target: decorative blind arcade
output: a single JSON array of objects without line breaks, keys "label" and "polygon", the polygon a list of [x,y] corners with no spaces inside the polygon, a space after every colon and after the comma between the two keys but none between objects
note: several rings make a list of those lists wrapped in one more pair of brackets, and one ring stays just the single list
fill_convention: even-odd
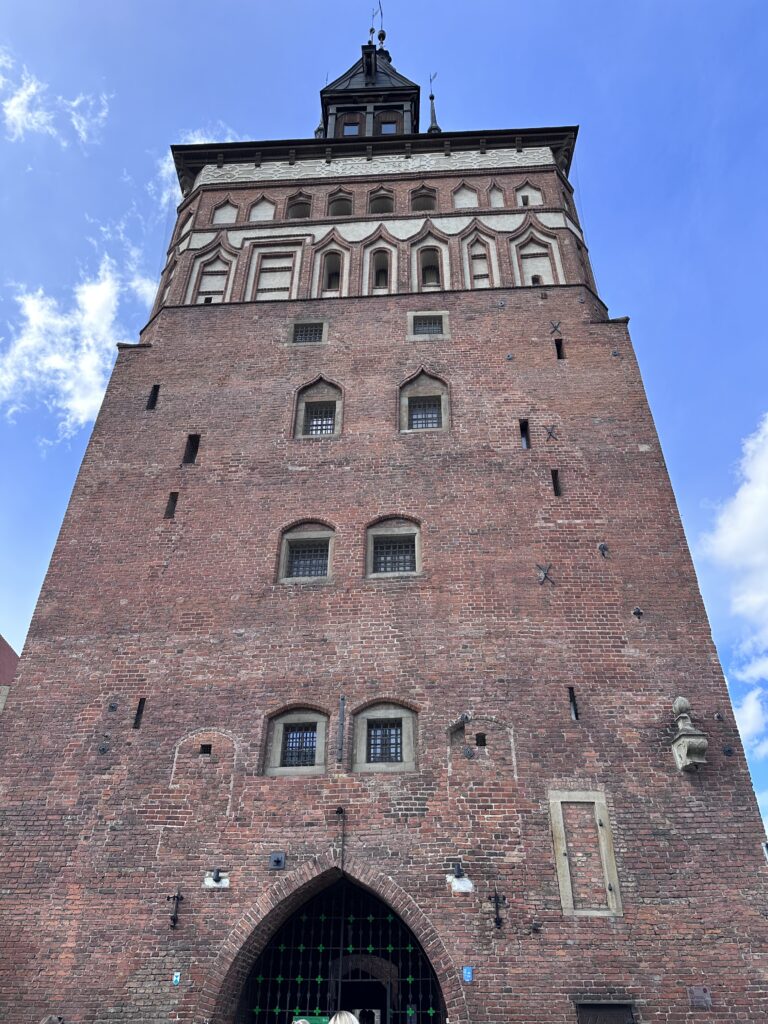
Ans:
[{"label": "decorative blind arcade", "polygon": [[294,254],[290,253],[263,255],[260,260],[255,299],[260,300],[289,299],[292,281]]},{"label": "decorative blind arcade", "polygon": [[380,899],[343,878],[303,905],[278,930],[254,964],[243,991],[236,1018],[237,1024],[288,1024],[301,1017],[330,1016],[339,1009],[354,1011],[360,1020],[380,1019],[381,1024],[445,1024],[445,1010],[436,976],[417,939],[401,919]]}]

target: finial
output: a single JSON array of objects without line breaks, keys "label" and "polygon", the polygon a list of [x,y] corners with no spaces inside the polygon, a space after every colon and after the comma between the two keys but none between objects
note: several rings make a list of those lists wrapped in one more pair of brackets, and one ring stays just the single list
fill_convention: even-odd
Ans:
[{"label": "finial", "polygon": [[672,744],[672,749],[677,767],[684,771],[697,771],[701,765],[707,765],[705,756],[708,745],[708,741],[704,733],[693,725],[690,713],[692,708],[690,702],[686,697],[678,696],[673,703],[673,713],[675,717],[676,731]]},{"label": "finial", "polygon": [[430,91],[429,97],[430,103],[430,125],[428,129],[428,134],[434,134],[441,133],[441,129],[437,123],[435,107],[435,99],[432,86],[434,81],[437,77],[437,73],[433,73],[429,75]]},{"label": "finial", "polygon": [[382,29],[380,29],[377,36],[380,46],[383,48],[386,37],[386,32]]}]

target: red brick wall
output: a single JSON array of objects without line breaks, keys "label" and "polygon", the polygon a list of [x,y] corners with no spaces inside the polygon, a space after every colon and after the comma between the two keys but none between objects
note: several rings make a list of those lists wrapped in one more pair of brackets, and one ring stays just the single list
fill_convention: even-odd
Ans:
[{"label": "red brick wall", "polygon": [[[576,286],[325,301],[329,343],[296,347],[286,343],[290,318],[317,314],[314,301],[167,309],[153,320],[137,350],[121,352],[69,507],[2,724],[3,863],[0,1006],[8,1024],[29,1024],[54,1011],[70,1022],[224,1020],[252,957],[280,921],[340,863],[338,805],[346,808],[346,869],[401,912],[431,956],[453,1021],[575,1024],[577,1000],[635,1002],[639,1021],[668,1024],[690,1021],[687,986],[702,983],[713,992],[708,1022],[764,1021],[768,1015],[764,970],[766,867],[749,776],[625,323],[593,322],[596,305],[587,289]],[[603,790],[609,807],[624,910],[619,919],[562,916],[546,796],[551,789]],[[345,759],[335,764],[339,695],[351,713],[375,699],[403,701],[418,711],[417,772],[386,776],[349,771],[350,718]],[[328,771],[316,777],[274,778],[260,774],[268,715],[304,702],[329,714]],[[364,577],[365,526],[383,514],[416,517],[422,526],[423,574],[415,579],[371,580]],[[285,586],[275,580],[281,530],[304,516],[330,523],[336,530],[332,581]],[[449,382],[451,431],[398,434],[398,385],[423,366]],[[345,388],[343,435],[309,442],[291,437],[295,391],[322,372]],[[677,772],[671,752],[673,697],[687,695],[710,740],[707,768],[692,776]],[[452,340],[407,342],[408,310],[448,309]],[[444,877],[459,858],[476,891],[454,895]],[[203,873],[217,866],[230,870],[230,890],[202,890]],[[167,898],[179,885],[184,896],[177,930],[169,930]],[[179,465],[189,432],[203,437],[196,466]],[[495,887],[508,898],[496,930],[489,896]],[[560,323],[568,358],[556,361],[551,323]],[[470,759],[461,750],[485,731],[489,746]],[[286,850],[286,872],[267,871],[272,850]],[[517,420],[529,419],[533,447],[522,450]],[[162,519],[169,491],[180,492],[175,520]],[[564,497],[552,494],[550,469],[562,473]],[[581,718],[571,719],[567,687],[575,687]],[[157,409],[144,409],[153,383],[162,384]],[[147,698],[141,729],[131,728],[140,697]],[[537,565],[551,565],[552,584],[538,582]],[[461,985],[461,966],[475,966],[475,982]],[[215,756],[200,760],[199,743],[211,742]]]}]

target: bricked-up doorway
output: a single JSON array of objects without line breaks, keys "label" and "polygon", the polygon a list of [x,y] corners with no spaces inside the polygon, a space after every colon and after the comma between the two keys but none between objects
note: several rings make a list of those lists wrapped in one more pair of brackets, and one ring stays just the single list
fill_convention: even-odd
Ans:
[{"label": "bricked-up doorway", "polygon": [[445,1008],[434,970],[415,936],[396,913],[373,894],[343,878],[301,906],[276,933],[256,961],[245,984],[236,1019],[238,1024],[288,1024],[300,1018],[329,1017],[339,1009],[351,1010],[361,1016],[361,1024],[445,1024]]}]

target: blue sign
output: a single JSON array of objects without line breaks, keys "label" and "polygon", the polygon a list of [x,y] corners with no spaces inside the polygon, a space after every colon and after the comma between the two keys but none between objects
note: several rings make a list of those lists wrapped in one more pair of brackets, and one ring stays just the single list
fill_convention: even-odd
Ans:
[{"label": "blue sign", "polygon": [[465,983],[472,983],[474,978],[474,966],[463,966],[462,969],[462,978]]},{"label": "blue sign", "polygon": [[175,971],[172,976],[172,986],[179,986],[181,978],[181,971]]}]

